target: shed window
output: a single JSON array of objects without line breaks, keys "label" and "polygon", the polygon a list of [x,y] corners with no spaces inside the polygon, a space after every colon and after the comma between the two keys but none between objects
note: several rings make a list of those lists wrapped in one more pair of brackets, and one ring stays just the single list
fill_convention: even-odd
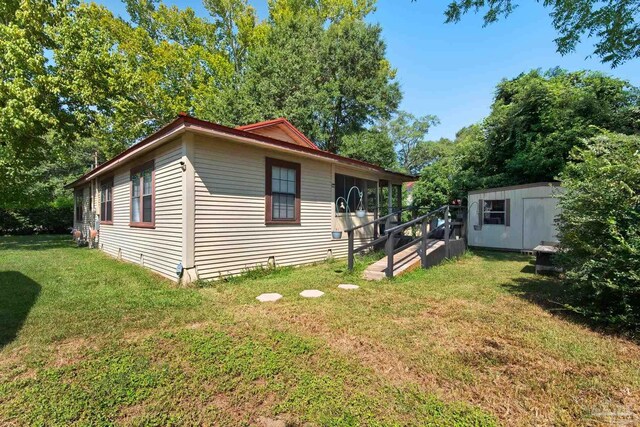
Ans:
[{"label": "shed window", "polygon": [[131,226],[146,227],[153,227],[155,223],[155,189],[154,181],[155,175],[153,161],[131,170]]},{"label": "shed window", "polygon": [[113,180],[109,180],[101,182],[100,214],[101,223],[111,224],[113,220]]},{"label": "shed window", "polygon": [[483,219],[483,224],[487,224],[504,225],[506,224],[505,217],[506,219],[506,202],[504,198],[499,200],[485,200],[483,212],[484,212]]},{"label": "shed window", "polygon": [[266,223],[277,223],[300,224],[300,164],[288,162],[276,159],[266,158],[266,196]]},{"label": "shed window", "polygon": [[75,196],[75,217],[76,221],[83,221],[84,207],[83,205],[84,203],[83,191],[81,189],[80,191],[76,191]]}]

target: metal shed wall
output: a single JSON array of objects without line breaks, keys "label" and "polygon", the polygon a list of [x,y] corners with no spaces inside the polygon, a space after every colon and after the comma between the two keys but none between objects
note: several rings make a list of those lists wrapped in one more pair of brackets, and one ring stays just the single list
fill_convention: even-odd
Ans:
[{"label": "metal shed wall", "polygon": [[[510,250],[530,250],[542,241],[557,241],[557,231],[554,221],[558,213],[558,196],[563,189],[556,183],[537,183],[525,185],[488,189],[470,192],[468,198],[468,245],[474,247],[481,247]],[[506,224],[481,224],[480,201],[495,200],[506,200],[509,199],[509,219]]]}]

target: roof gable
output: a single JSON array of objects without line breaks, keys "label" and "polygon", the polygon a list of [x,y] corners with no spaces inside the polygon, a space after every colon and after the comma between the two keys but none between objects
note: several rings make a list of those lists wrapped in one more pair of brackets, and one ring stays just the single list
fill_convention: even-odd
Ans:
[{"label": "roof gable", "polygon": [[277,119],[260,122],[237,127],[236,129],[280,140],[302,146],[319,150],[319,148],[300,131],[287,120],[284,118],[279,118]]}]

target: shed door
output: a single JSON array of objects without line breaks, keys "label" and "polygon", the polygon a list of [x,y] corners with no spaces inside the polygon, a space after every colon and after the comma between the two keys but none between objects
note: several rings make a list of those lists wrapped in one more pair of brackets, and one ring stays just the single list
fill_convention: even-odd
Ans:
[{"label": "shed door", "polygon": [[523,249],[530,250],[539,245],[541,241],[557,241],[556,229],[554,221],[557,213],[557,198],[548,197],[544,198],[523,198],[523,219]]}]

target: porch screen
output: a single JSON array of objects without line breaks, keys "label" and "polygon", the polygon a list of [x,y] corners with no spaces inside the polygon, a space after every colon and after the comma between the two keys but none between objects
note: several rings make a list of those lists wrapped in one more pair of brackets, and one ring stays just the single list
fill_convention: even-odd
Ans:
[{"label": "porch screen", "polygon": [[[340,196],[346,200],[350,189],[355,186],[359,191],[363,192],[363,207],[369,212],[373,213],[376,209],[377,197],[377,186],[376,182],[342,174],[335,174],[335,197],[337,200]],[[359,193],[354,189],[351,194],[348,200],[349,212],[353,213],[357,209],[359,200]],[[339,203],[338,208],[339,212],[346,212],[346,204],[343,208]]]}]

